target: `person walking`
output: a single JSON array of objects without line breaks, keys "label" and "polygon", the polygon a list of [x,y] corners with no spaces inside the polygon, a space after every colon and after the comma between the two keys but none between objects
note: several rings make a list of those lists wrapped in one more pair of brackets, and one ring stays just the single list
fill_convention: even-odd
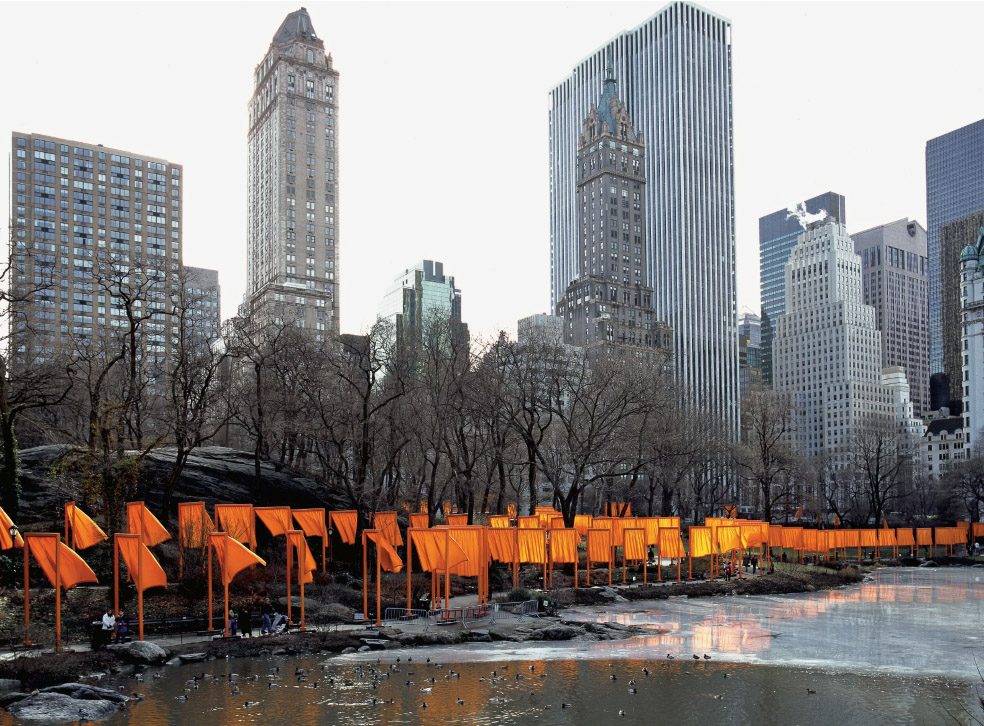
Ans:
[{"label": "person walking", "polygon": [[272,633],[272,620],[274,611],[269,599],[266,599],[261,608],[261,634],[264,635]]},{"label": "person walking", "polygon": [[245,607],[239,617],[238,622],[239,629],[244,637],[252,637],[253,633],[253,628],[250,610],[250,607]]},{"label": "person walking", "polygon": [[125,610],[121,610],[119,615],[116,619],[115,626],[115,643],[124,643],[128,638],[128,621]]}]

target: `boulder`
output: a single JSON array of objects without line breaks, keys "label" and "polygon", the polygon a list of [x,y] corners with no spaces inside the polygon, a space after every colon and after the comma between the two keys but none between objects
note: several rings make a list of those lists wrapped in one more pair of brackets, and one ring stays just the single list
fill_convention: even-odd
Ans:
[{"label": "boulder", "polygon": [[360,646],[356,651],[362,653],[367,652],[368,652],[372,649],[367,645],[362,645],[364,646]]},{"label": "boulder", "polygon": [[558,624],[552,624],[547,627],[539,629],[531,633],[531,637],[544,640],[557,641],[570,640],[580,635],[583,631],[570,625]]},{"label": "boulder", "polygon": [[928,560],[919,565],[919,567],[926,568],[935,568],[939,566],[936,562],[931,560]]},{"label": "boulder", "polygon": [[114,690],[78,683],[66,683],[44,688],[38,692],[44,694],[56,694],[65,695],[77,700],[106,700],[116,703],[125,703],[130,698]]},{"label": "boulder", "polygon": [[464,642],[467,634],[459,630],[436,630],[436,631],[413,633],[409,632],[400,634],[396,636],[396,640],[405,646],[450,645],[452,645]]},{"label": "boulder", "polygon": [[127,643],[110,645],[105,648],[130,663],[148,665],[154,665],[166,663],[168,656],[167,651],[152,642],[146,641],[134,641]]},{"label": "boulder", "polygon": [[207,654],[204,652],[196,652],[181,654],[178,657],[182,663],[189,663],[204,662],[207,658]]},{"label": "boulder", "polygon": [[345,648],[341,651],[341,654],[345,655],[353,653],[355,653],[357,648],[350,646]]},{"label": "boulder", "polygon": [[354,620],[355,610],[337,602],[323,604],[316,612],[316,616],[320,621],[327,622],[336,622],[349,623]]},{"label": "boulder", "polygon": [[119,711],[121,702],[116,702],[105,699],[89,699],[75,698],[64,693],[38,692],[16,702],[10,705],[7,710],[15,718],[21,720],[35,720],[49,722],[78,722],[82,720],[101,720],[109,718]]},{"label": "boulder", "polygon": [[468,642],[492,642],[492,637],[489,630],[473,630],[468,633],[467,638]]}]

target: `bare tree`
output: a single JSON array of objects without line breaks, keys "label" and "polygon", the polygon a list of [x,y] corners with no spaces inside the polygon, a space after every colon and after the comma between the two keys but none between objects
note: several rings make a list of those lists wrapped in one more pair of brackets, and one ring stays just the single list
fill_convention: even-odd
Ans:
[{"label": "bare tree", "polygon": [[868,513],[877,525],[882,522],[889,506],[897,502],[909,493],[906,483],[911,482],[912,470],[912,444],[908,436],[900,430],[890,417],[872,414],[863,423],[854,442],[852,454],[853,466],[868,505]]}]

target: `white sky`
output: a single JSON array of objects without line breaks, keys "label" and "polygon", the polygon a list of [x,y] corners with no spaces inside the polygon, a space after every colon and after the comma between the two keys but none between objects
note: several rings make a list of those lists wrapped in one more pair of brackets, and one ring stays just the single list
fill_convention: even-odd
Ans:
[{"label": "white sky", "polygon": [[[354,333],[372,321],[387,287],[402,268],[424,258],[440,260],[463,291],[463,315],[477,336],[515,330],[517,318],[547,309],[549,303],[548,92],[585,56],[622,30],[635,26],[664,6],[661,2],[352,3],[305,0],[314,25],[340,70],[341,330]],[[984,76],[981,58],[982,3],[708,2],[703,5],[731,19],[733,26],[737,271],[738,309],[758,311],[758,217],[829,189],[846,195],[849,230],[855,231],[907,216],[925,224],[925,140],[984,117]],[[301,5],[297,3],[238,2],[104,3],[0,3],[0,65],[3,81],[0,129],[8,155],[10,131],[39,132],[166,158],[185,166],[184,263],[219,269],[225,318],[235,313],[246,280],[246,105],[252,90],[252,73],[284,16]],[[0,195],[0,218],[9,219],[9,188]]]}]

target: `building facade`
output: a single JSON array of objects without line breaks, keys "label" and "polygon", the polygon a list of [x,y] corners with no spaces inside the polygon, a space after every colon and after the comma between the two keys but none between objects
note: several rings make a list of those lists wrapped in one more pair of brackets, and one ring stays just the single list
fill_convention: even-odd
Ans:
[{"label": "building facade", "polygon": [[221,338],[221,323],[220,310],[221,298],[218,271],[204,268],[183,266],[183,281],[185,300],[189,308],[188,324],[196,335],[209,344]]},{"label": "building facade", "polygon": [[739,372],[740,394],[743,399],[750,386],[762,384],[761,328],[761,320],[759,316],[752,313],[744,313],[739,317],[738,332],[739,366]]},{"label": "building facade", "polygon": [[923,465],[922,470],[930,479],[939,480],[947,473],[954,462],[965,458],[966,452],[964,437],[963,418],[958,416],[946,416],[933,419],[928,423],[925,434],[920,442],[919,448]]},{"label": "building facade", "polygon": [[[773,386],[773,369],[772,344],[776,322],[785,310],[785,266],[794,247],[803,230],[796,215],[788,209],[780,209],[759,219],[760,277],[761,321],[762,337],[761,350],[763,383]],[[807,214],[816,215],[824,212],[830,217],[846,225],[846,204],[844,196],[831,191],[802,202],[802,206]]]},{"label": "building facade", "polygon": [[245,306],[247,311],[275,322],[290,317],[292,323],[312,331],[317,338],[339,331],[338,284],[339,237],[338,168],[338,74],[322,40],[316,34],[306,9],[290,12],[277,31],[266,54],[254,72],[254,90],[249,106],[248,159],[248,218],[247,241],[249,266]]},{"label": "building facade", "polygon": [[962,272],[961,254],[968,245],[972,245],[976,239],[980,228],[984,225],[984,197],[979,202],[980,210],[946,224],[941,228],[939,251],[940,263],[944,281],[939,292],[940,315],[943,324],[941,333],[942,361],[941,373],[948,387],[948,406],[954,415],[959,415],[963,410],[963,360],[965,353],[963,346],[963,310],[961,278]]},{"label": "building facade", "polygon": [[142,318],[141,353],[153,357],[164,357],[170,349],[173,322],[166,305],[178,286],[182,256],[183,208],[181,165],[156,157],[38,134],[14,132],[12,136],[11,171],[11,292],[16,300],[11,311],[11,359],[13,365],[35,365],[49,361],[60,352],[78,350],[94,345],[124,325],[128,314]]},{"label": "building facade", "polygon": [[930,351],[930,374],[943,373],[947,375],[951,391],[951,402],[958,404],[962,400],[960,380],[961,372],[960,366],[948,370],[945,349],[945,340],[948,329],[959,331],[959,299],[944,310],[945,292],[960,283],[959,255],[966,241],[944,250],[943,227],[982,209],[984,197],[984,119],[927,141],[926,147],[927,241],[929,264],[928,286]]},{"label": "building facade", "polygon": [[924,417],[930,412],[928,330],[928,264],[926,231],[918,222],[902,219],[852,234],[856,252],[861,258],[864,302],[875,308],[877,326],[882,335],[882,367],[901,367],[907,379],[916,416]]},{"label": "building facade", "polygon": [[559,345],[563,343],[564,331],[564,321],[561,317],[544,313],[539,313],[520,319],[517,323],[517,341],[521,346],[534,342],[540,342],[550,345]]},{"label": "building facade", "polygon": [[645,244],[645,145],[617,91],[617,85],[610,67],[598,103],[585,117],[578,143],[576,192],[578,217],[577,234],[581,274],[571,281],[556,306],[557,316],[563,320],[564,343],[584,349],[589,356],[601,355],[616,349],[659,359],[664,366],[669,360],[671,348],[669,327],[657,320],[653,308],[653,291],[648,278],[648,254]]},{"label": "building facade", "polygon": [[984,223],[982,223],[973,241],[964,248],[961,255],[963,316],[962,321],[962,338],[963,356],[962,371],[965,442],[968,453],[984,451],[982,444],[984,440]]},{"label": "building facade", "polygon": [[415,266],[407,268],[398,276],[384,298],[380,311],[380,317],[392,324],[398,350],[409,350],[421,344],[429,326],[435,323],[450,324],[449,332],[458,341],[467,345],[469,336],[467,324],[462,322],[461,291],[455,285],[454,277],[444,274],[443,263],[429,260],[424,260]]},{"label": "building facade", "polygon": [[785,312],[777,321],[773,344],[775,389],[790,395],[797,411],[795,443],[800,453],[809,458],[825,456],[836,471],[851,466],[854,439],[873,416],[895,420],[895,409],[891,394],[881,383],[881,337],[875,322],[875,309],[863,302],[861,258],[854,252],[854,244],[843,225],[829,218],[811,225],[802,232],[785,268]]},{"label": "building facade", "polygon": [[735,436],[738,430],[738,376],[734,266],[734,207],[733,174],[731,36],[730,21],[687,2],[673,2],[642,24],[614,38],[575,66],[571,75],[552,90],[549,116],[551,268],[551,307],[555,310],[573,280],[585,272],[579,248],[578,143],[583,121],[594,106],[610,59],[621,85],[621,98],[632,114],[634,125],[647,152],[642,172],[649,181],[643,202],[646,233],[643,239],[656,318],[672,327],[675,374],[704,412],[725,422]]}]

